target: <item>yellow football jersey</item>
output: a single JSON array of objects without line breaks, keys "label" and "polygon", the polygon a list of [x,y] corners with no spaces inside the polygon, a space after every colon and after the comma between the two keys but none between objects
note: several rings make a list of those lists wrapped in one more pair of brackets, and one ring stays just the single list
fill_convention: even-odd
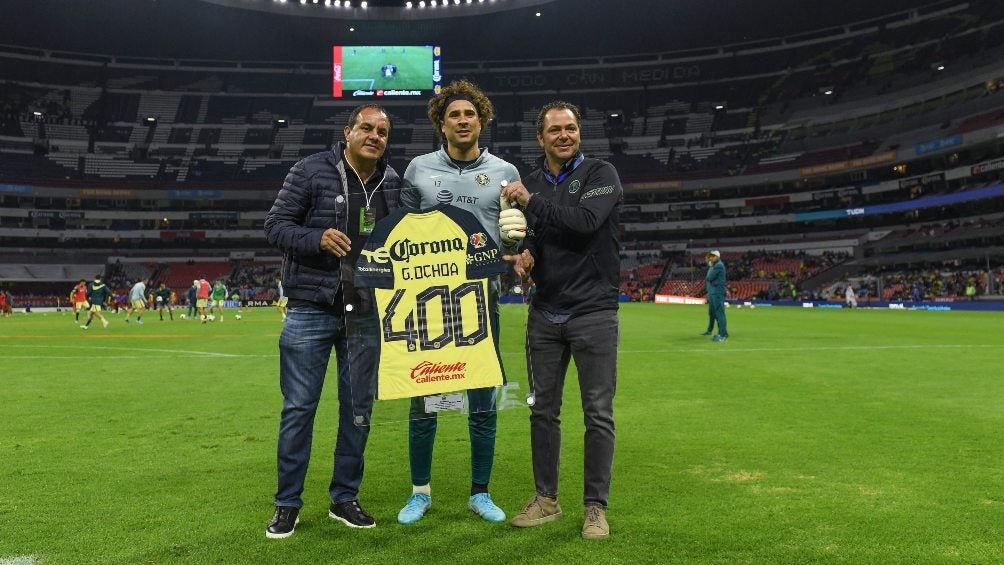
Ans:
[{"label": "yellow football jersey", "polygon": [[496,313],[489,307],[488,278],[504,271],[498,245],[471,213],[448,205],[419,211],[400,208],[379,221],[369,237],[356,265],[355,285],[374,287],[382,336],[378,375],[377,398],[381,400],[421,396],[453,391],[502,385],[503,375],[492,318]]}]

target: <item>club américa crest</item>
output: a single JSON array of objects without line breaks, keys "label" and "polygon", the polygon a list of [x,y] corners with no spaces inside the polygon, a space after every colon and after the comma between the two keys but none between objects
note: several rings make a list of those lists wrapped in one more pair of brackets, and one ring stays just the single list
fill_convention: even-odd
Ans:
[{"label": "club am\u00e9rica crest", "polygon": [[475,248],[482,248],[486,246],[488,238],[485,233],[481,232],[477,232],[470,235],[470,239],[471,245]]}]

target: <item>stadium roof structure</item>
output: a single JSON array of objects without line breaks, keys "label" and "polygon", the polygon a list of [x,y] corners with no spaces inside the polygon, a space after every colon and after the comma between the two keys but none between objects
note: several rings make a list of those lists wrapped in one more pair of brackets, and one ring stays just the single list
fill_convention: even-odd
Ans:
[{"label": "stadium roof structure", "polygon": [[470,0],[451,0],[424,8],[404,6],[408,0],[367,0],[367,8],[353,0],[293,0],[47,0],[43,2],[0,0],[0,43],[53,50],[172,59],[185,58],[261,61],[325,61],[332,45],[439,45],[447,60],[503,61],[668,52],[750,42],[753,49],[756,42],[850,25],[883,25],[882,18],[906,11],[928,12],[967,2],[963,0],[815,0],[713,0]]},{"label": "stadium roof structure", "polygon": [[365,20],[416,20],[479,16],[551,3],[556,0],[201,0],[214,4],[237,8],[269,12],[283,15],[358,21]]}]

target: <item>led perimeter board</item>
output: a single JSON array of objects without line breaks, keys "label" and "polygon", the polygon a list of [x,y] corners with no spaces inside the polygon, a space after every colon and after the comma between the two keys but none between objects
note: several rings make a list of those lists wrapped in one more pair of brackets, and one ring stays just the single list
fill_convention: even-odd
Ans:
[{"label": "led perimeter board", "polygon": [[332,98],[355,97],[374,97],[431,96],[439,93],[441,83],[441,67],[440,46],[346,46],[334,45],[332,49]]}]

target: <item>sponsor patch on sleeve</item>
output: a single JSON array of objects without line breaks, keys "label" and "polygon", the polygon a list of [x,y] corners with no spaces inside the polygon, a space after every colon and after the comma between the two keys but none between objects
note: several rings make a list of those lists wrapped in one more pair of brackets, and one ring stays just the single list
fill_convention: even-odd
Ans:
[{"label": "sponsor patch on sleeve", "polygon": [[607,186],[599,187],[588,191],[583,194],[580,200],[583,200],[595,197],[611,194],[614,192],[614,185],[609,185]]}]

